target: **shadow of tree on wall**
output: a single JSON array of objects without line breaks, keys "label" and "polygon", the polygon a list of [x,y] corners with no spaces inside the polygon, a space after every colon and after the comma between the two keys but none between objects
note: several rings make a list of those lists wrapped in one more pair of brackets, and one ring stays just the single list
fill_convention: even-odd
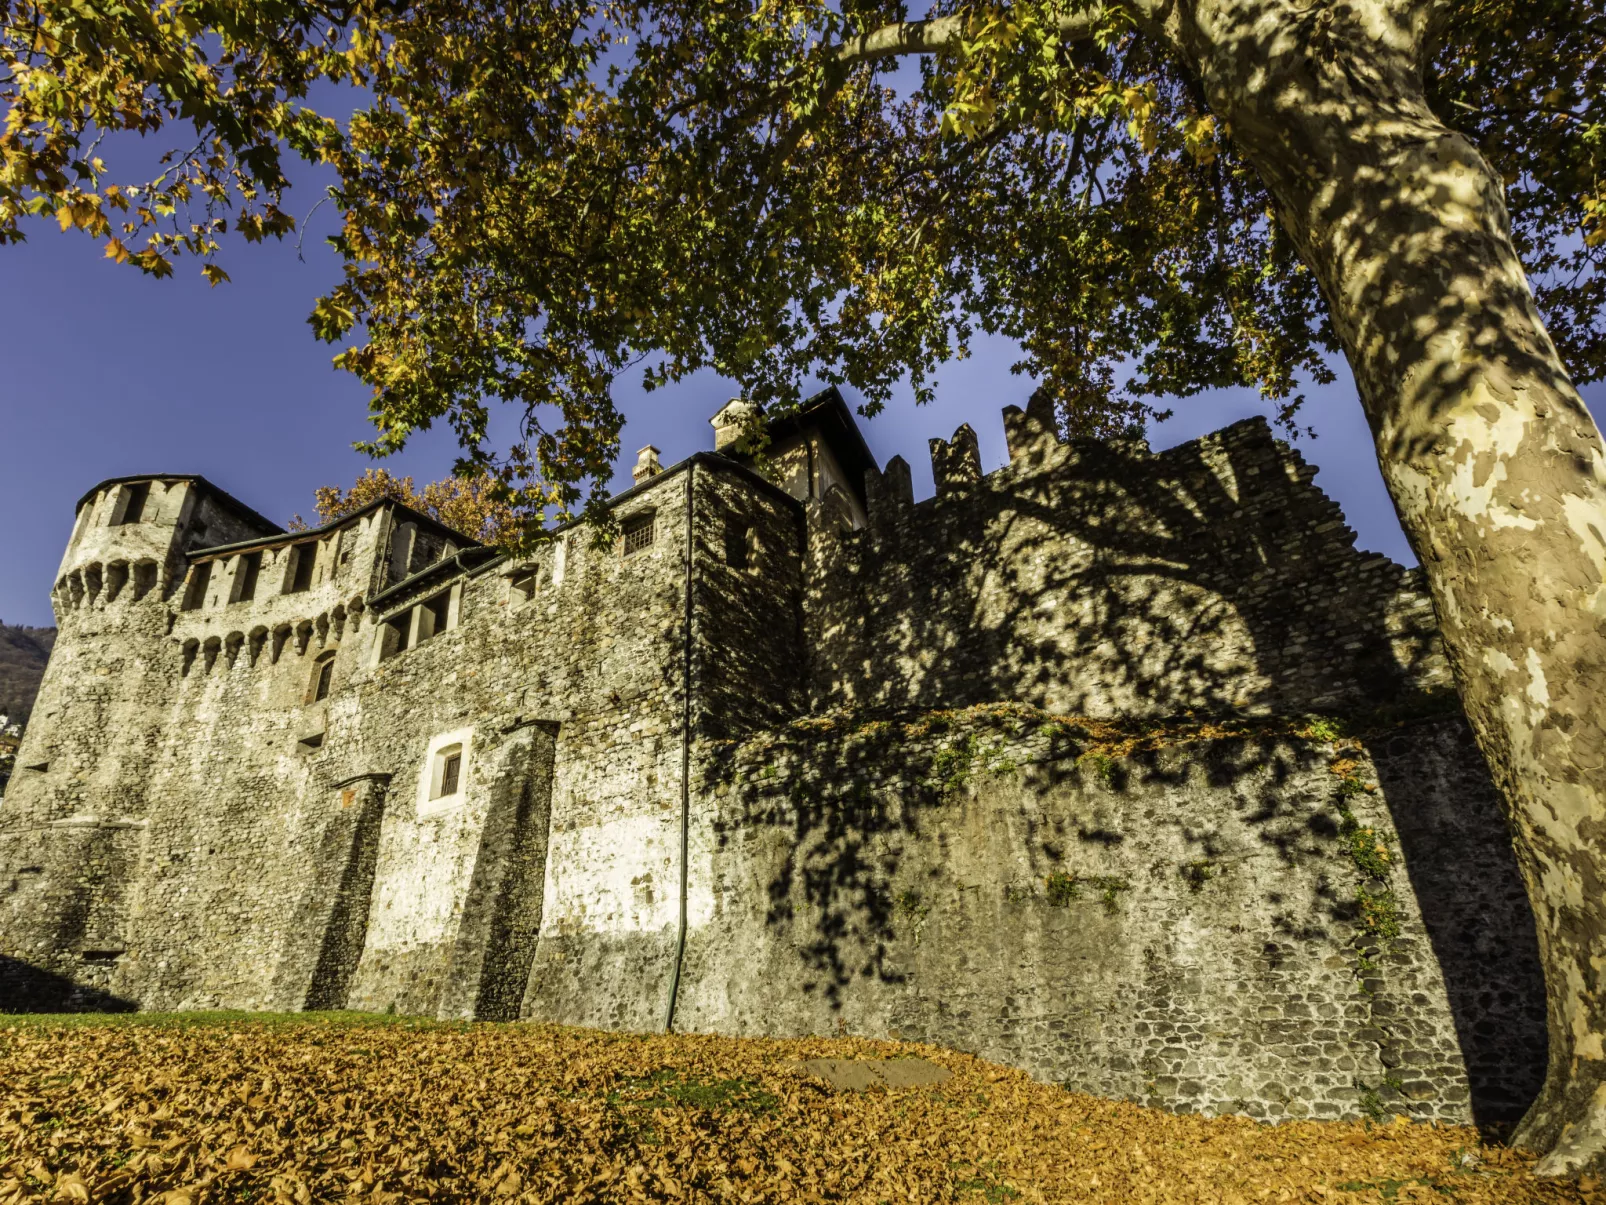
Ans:
[{"label": "shadow of tree on wall", "polygon": [[121,1012],[135,1012],[137,1004],[101,989],[75,982],[66,977],[0,954],[0,1013]]},{"label": "shadow of tree on wall", "polygon": [[[1057,441],[1039,405],[1031,440],[1012,438],[1013,464],[988,476],[961,480],[946,470],[969,430],[932,452],[940,494],[917,506],[896,496],[901,468],[871,482],[871,527],[857,532],[813,532],[807,676],[819,730],[790,764],[783,795],[758,793],[739,822],[786,830],[790,840],[769,889],[768,925],[790,934],[817,990],[838,1010],[853,980],[902,981],[895,945],[910,919],[894,892],[914,843],[942,843],[948,775],[930,750],[918,779],[901,716],[1015,700],[1063,715],[1122,716],[1132,727],[1303,714],[1353,715],[1412,704],[1449,681],[1429,602],[1411,573],[1380,556],[1359,553],[1338,506],[1310,483],[1315,471],[1256,419],[1157,455],[1138,442]],[[1433,871],[1439,853],[1406,815],[1396,816],[1471,1078],[1474,1115],[1481,1121],[1505,1117],[1531,1100],[1543,1067],[1543,993],[1529,917],[1503,826],[1463,835],[1493,878],[1516,888],[1508,903],[1522,921],[1495,943],[1510,967],[1508,1001],[1492,1000],[1469,960],[1450,948],[1468,923],[1452,874]],[[1248,740],[1215,742],[1203,769],[1212,786],[1230,789],[1262,851],[1294,863],[1315,854],[1333,858],[1341,843],[1336,799],[1288,799],[1286,781],[1315,746]],[[1297,945],[1353,932],[1358,912],[1354,886],[1320,878],[1311,899],[1268,898],[1263,958],[1276,963]],[[1110,790],[1159,786],[1180,770],[1164,757],[1143,754],[1107,765]],[[1417,778],[1384,784],[1385,798],[1432,798],[1435,810],[1453,810],[1462,788]],[[1119,843],[1120,833],[1047,834],[1032,853],[1046,873],[1063,843]],[[1066,775],[1086,775],[1068,747],[1032,766],[1045,791]],[[852,741],[827,731],[846,708],[858,726]],[[1492,791],[1474,748],[1467,761],[1487,797]],[[874,790],[884,766],[899,766],[903,778]],[[1196,838],[1202,860],[1218,856],[1206,831]],[[1383,1060],[1409,1057],[1408,1041]]]},{"label": "shadow of tree on wall", "polygon": [[[1458,760],[1424,764],[1420,750],[1397,732],[1366,740],[1385,799],[1433,799],[1436,807],[1390,808],[1402,845],[1410,880],[1445,985],[1469,1077],[1475,1121],[1496,1128],[1518,1121],[1542,1087],[1548,1055],[1546,996],[1533,919],[1511,845],[1506,815],[1469,730],[1461,729]],[[1484,904],[1491,896],[1507,904],[1504,915],[1521,923],[1495,924]],[[1450,789],[1424,792],[1424,780],[1436,780]],[[1468,892],[1468,883],[1480,884],[1479,894]]]},{"label": "shadow of tree on wall", "polygon": [[1072,714],[1176,714],[1191,708],[1216,712],[1334,710],[1378,705],[1419,684],[1423,669],[1442,665],[1424,598],[1401,597],[1407,571],[1380,556],[1358,553],[1337,505],[1309,483],[1314,470],[1272,436],[1261,419],[1156,455],[1138,444],[1043,440],[1015,464],[978,481],[958,483],[912,509],[881,507],[870,530],[826,539],[812,606],[824,656],[813,670],[816,703],[899,708],[953,707],[1007,697]]},{"label": "shadow of tree on wall", "polygon": [[[1024,775],[1027,788],[1041,797],[1070,786],[1083,797],[1164,799],[1160,792],[1204,785],[1231,811],[1218,822],[1207,809],[1148,820],[1175,829],[1196,862],[1147,868],[1175,884],[1191,865],[1230,866],[1236,859],[1269,857],[1299,874],[1266,894],[1246,942],[1275,976],[1289,963],[1313,967],[1337,946],[1359,954],[1371,940],[1362,936],[1356,886],[1359,874],[1345,856],[1342,779],[1328,772],[1332,747],[1311,740],[1289,740],[1285,720],[1243,721],[1244,735],[1197,737],[1207,725],[1046,721],[1030,708],[1001,706],[880,720],[851,719],[842,715],[798,722],[789,738],[767,749],[768,769],[734,748],[710,768],[711,786],[733,786],[734,803],[715,826],[721,847],[770,831],[776,835],[767,883],[766,926],[803,962],[805,990],[819,994],[839,1016],[854,982],[906,983],[911,933],[932,901],[909,887],[947,861],[960,795],[973,777],[999,772]],[[1524,895],[1487,776],[1475,760],[1443,761],[1410,727],[1366,742],[1378,758],[1384,804],[1394,814],[1411,870],[1411,886],[1443,978],[1456,1037],[1467,1071],[1475,1122],[1487,1126],[1511,1121],[1538,1091],[1545,1062],[1544,991]],[[1035,817],[1026,827],[1030,875],[1040,887],[1055,871],[1107,862],[1129,838],[1137,811],[1110,817]],[[1377,1041],[1386,1079],[1409,1076],[1420,1045],[1413,1039],[1414,978],[1357,997],[1378,1014],[1368,1025],[1388,1035]],[[1124,731],[1140,747],[1114,760],[1095,751]],[[1492,890],[1516,922],[1495,924],[1485,912]],[[1122,907],[1144,908],[1145,883],[1134,884]],[[1425,966],[1421,953],[1398,955],[1400,965]],[[1463,876],[1473,867],[1480,894],[1467,892]],[[1419,764],[1428,746],[1434,764]]]}]

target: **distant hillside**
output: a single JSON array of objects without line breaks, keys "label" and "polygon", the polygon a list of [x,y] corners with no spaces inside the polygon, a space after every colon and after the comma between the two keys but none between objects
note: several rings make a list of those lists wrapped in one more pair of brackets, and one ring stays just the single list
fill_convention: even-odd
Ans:
[{"label": "distant hillside", "polygon": [[25,723],[32,708],[44,669],[57,635],[57,629],[5,625],[0,622],[0,714],[8,715],[11,722]]}]

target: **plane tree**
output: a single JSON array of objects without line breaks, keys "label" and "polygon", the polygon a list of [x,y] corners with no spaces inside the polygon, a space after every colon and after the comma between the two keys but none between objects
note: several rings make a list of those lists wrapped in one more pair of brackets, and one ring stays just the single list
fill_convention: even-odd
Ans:
[{"label": "plane tree", "polygon": [[[1596,7],[1554,0],[946,0],[916,15],[886,0],[573,0],[485,5],[465,0],[80,0],[0,0],[0,88],[9,108],[0,146],[0,240],[22,237],[33,214],[102,238],[110,257],[162,275],[188,254],[217,282],[219,237],[287,234],[283,153],[319,161],[335,173],[344,277],[310,316],[341,364],[370,384],[378,453],[438,421],[453,425],[468,473],[492,472],[527,512],[596,510],[622,426],[609,394],[616,374],[643,362],[652,385],[712,366],[758,401],[787,405],[807,375],[853,386],[873,414],[903,379],[928,398],[934,373],[984,332],[1010,336],[1070,432],[1117,432],[1205,388],[1252,383],[1290,426],[1301,423],[1301,382],[1330,380],[1329,353],[1346,356],[1403,529],[1424,565],[1465,712],[1505,800],[1536,920],[1549,997],[1550,1063],[1544,1089],[1517,1134],[1557,1173],[1606,1165],[1606,489],[1601,438],[1576,389],[1606,371],[1601,319],[1606,222],[1601,96],[1606,20]],[[101,162],[129,133],[184,132],[162,173],[129,183]],[[357,89],[350,119],[320,117],[307,99],[330,81]],[[487,436],[490,405],[516,407],[522,438],[499,448]]]}]

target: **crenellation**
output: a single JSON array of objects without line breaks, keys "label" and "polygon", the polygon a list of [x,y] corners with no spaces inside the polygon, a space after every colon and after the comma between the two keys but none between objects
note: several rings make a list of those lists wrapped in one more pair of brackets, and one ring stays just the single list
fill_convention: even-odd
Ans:
[{"label": "crenellation", "polygon": [[968,423],[960,426],[950,440],[932,439],[930,445],[933,475],[938,496],[961,491],[980,480],[982,475],[978,440],[974,430]]},{"label": "crenellation", "polygon": [[[1445,691],[1450,678],[1421,572],[1363,552],[1307,463],[1257,419],[1156,454],[1141,440],[1062,440],[1047,398],[1003,412],[1010,463],[983,475],[972,428],[932,445],[937,495],[915,504],[907,462],[877,467],[840,396],[831,391],[771,425],[771,462],[742,452],[756,408],[741,402],[715,417],[719,449],[667,467],[644,455],[638,482],[614,500],[615,539],[570,526],[530,553],[507,557],[387,500],[313,531],[285,532],[200,478],[151,476],[104,482],[83,499],[53,595],[62,626],[0,815],[0,1003],[1,1007],[356,1008],[442,1016],[747,1033],[849,1032],[942,1040],[1108,1096],[1257,1117],[1349,1116],[1400,1067],[1404,1092],[1389,1108],[1452,1121],[1519,1113],[1543,1058],[1543,1000],[1531,927],[1491,783]],[[1342,824],[1365,823],[1398,853],[1399,941],[1364,964]],[[1475,872],[1453,882],[1439,851]],[[1371,717],[1433,712],[1407,725]]]}]

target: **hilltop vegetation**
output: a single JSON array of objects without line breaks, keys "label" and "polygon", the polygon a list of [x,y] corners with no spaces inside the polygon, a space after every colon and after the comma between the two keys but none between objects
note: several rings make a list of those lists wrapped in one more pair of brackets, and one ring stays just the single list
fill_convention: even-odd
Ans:
[{"label": "hilltop vegetation", "polygon": [[9,716],[11,722],[26,724],[48,659],[57,635],[57,629],[7,625],[0,622],[0,714]]}]

